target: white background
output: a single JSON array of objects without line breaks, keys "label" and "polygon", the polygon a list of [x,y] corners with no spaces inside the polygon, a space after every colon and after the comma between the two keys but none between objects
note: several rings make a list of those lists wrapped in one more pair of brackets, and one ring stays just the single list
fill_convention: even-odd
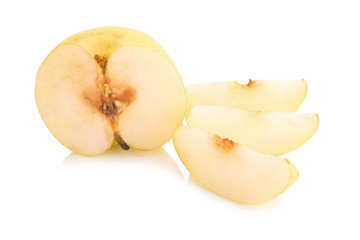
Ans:
[{"label": "white background", "polygon": [[[0,159],[0,239],[68,239],[102,239],[326,239],[360,239],[360,196],[359,122],[360,84],[360,8],[355,1],[218,1],[65,1],[2,1],[0,11],[1,36],[0,41],[1,90]],[[121,151],[118,147],[99,157],[89,158],[78,156],[61,145],[50,133],[42,121],[35,105],[34,88],[37,69],[50,51],[61,41],[70,35],[86,29],[102,26],[122,26],[146,32],[162,44],[176,64],[185,84],[236,80],[244,84],[249,79],[306,79],[309,88],[307,96],[298,112],[317,112],[320,118],[320,126],[315,136],[302,147],[286,155],[300,171],[300,177],[293,187],[276,199],[266,204],[255,206],[239,205],[223,199],[201,188],[192,180],[178,158],[170,142],[160,149],[152,152]]]}]

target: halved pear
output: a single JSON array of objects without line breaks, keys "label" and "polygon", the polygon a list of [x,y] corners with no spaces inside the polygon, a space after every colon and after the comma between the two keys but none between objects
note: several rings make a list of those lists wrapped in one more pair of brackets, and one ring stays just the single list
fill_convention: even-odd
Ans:
[{"label": "halved pear", "polygon": [[173,141],[176,150],[181,160],[194,178],[206,188],[220,196],[238,203],[253,204],[263,203],[273,199],[279,195],[292,185],[297,179],[299,175],[296,169],[287,159],[261,154],[240,145],[227,138],[222,138],[217,135],[206,132],[195,128],[181,126],[174,132]]},{"label": "halved pear", "polygon": [[53,135],[64,145],[75,152],[84,155],[97,155],[110,148],[114,139],[125,149],[132,147],[143,150],[151,150],[159,147],[171,139],[173,131],[182,123],[186,107],[185,92],[181,79],[172,62],[158,44],[145,34],[127,29],[117,28],[104,28],[86,32],[69,38],[53,50],[40,67],[37,75],[35,91],[36,102],[40,113],[46,125]]},{"label": "halved pear", "polygon": [[307,92],[307,85],[304,79],[299,80],[265,80],[249,80],[248,84],[239,84],[237,81],[212,83],[193,84],[186,86],[187,102],[187,116],[194,105],[212,105],[229,107],[234,108],[240,108],[249,111],[268,111],[291,112],[295,112],[301,104],[305,97]]},{"label": "halved pear", "polygon": [[236,108],[229,108],[214,106],[199,105],[192,108],[187,120],[188,126],[214,133],[222,137],[227,137],[242,145],[252,149],[257,152],[277,156],[287,153],[301,146],[314,135],[319,125],[319,119],[317,113],[297,113],[275,112],[249,112]]}]

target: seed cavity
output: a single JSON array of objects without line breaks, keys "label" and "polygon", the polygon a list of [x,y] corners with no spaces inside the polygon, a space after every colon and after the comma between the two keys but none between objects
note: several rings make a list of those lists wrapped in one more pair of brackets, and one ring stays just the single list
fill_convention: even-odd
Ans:
[{"label": "seed cavity", "polygon": [[118,112],[117,105],[116,106],[115,102],[111,102],[107,103],[103,103],[102,108],[103,114],[104,112],[106,116],[112,117],[116,116]]},{"label": "seed cavity", "polygon": [[136,93],[135,89],[128,85],[112,85],[106,73],[107,63],[108,65],[108,59],[105,57],[100,57],[99,55],[95,55],[94,58],[102,70],[102,75],[101,81],[99,81],[100,96],[101,102],[100,111],[107,116],[107,118],[113,130],[115,139],[121,147],[123,149],[128,151],[129,147],[121,137],[118,131],[118,125],[120,115],[129,104],[134,101],[136,97]]},{"label": "seed cavity", "polygon": [[248,84],[247,82],[247,87],[250,87],[255,84],[255,83],[256,82],[251,79],[250,78]]},{"label": "seed cavity", "polygon": [[222,150],[225,151],[229,151],[235,147],[238,144],[227,138],[221,138],[220,136],[216,135],[214,135],[213,138],[213,140],[217,148]]}]

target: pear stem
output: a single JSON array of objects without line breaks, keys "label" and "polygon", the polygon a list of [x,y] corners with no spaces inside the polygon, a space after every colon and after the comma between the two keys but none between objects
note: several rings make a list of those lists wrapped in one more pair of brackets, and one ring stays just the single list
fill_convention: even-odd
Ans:
[{"label": "pear stem", "polygon": [[100,67],[101,67],[103,71],[104,73],[107,65],[107,58],[105,57],[100,57],[99,55],[95,55],[94,58],[97,62]]},{"label": "pear stem", "polygon": [[129,150],[129,147],[125,142],[120,136],[119,134],[114,134],[114,137],[116,141],[120,146],[123,150]]}]

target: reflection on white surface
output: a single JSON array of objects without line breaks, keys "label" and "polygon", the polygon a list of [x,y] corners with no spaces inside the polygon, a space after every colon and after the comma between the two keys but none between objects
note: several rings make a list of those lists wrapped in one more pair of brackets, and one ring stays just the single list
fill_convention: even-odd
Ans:
[{"label": "reflection on white surface", "polygon": [[[185,179],[190,190],[196,197],[200,197],[201,201],[219,201],[219,204],[231,205],[252,210],[268,208],[279,208],[283,207],[282,201],[277,198],[265,204],[253,205],[242,205],[225,199],[217,195],[206,189],[191,175],[183,177],[178,166],[166,151],[162,148],[151,151],[143,151],[132,149],[125,151],[118,146],[113,146],[110,150],[98,156],[92,157],[81,156],[75,153],[70,153],[62,162],[59,166],[60,173],[73,173],[84,179],[91,181],[97,178],[102,178],[96,180],[97,184],[106,182],[109,184],[105,179],[115,175],[112,179],[115,181],[119,181],[118,185],[123,185],[119,183],[124,181],[124,179],[128,179],[134,182],[134,179],[141,178],[141,181],[147,180],[147,183],[156,182],[154,177],[162,176],[163,181],[167,181],[169,176],[178,179]],[[117,182],[111,182],[115,187]]]},{"label": "reflection on white surface", "polygon": [[139,169],[145,167],[152,169],[157,168],[157,170],[166,171],[178,177],[183,178],[183,177],[179,168],[175,162],[166,151],[162,148],[157,149],[152,151],[142,151],[134,149],[130,149],[125,151],[118,146],[113,146],[111,149],[102,154],[98,156],[90,157],[82,156],[75,153],[70,153],[62,162],[59,166],[59,171],[66,170],[73,168],[80,167],[86,169],[113,169],[138,167]]},{"label": "reflection on white surface", "polygon": [[165,150],[161,148],[151,151],[143,151],[132,149],[125,151],[118,146],[114,146],[108,151],[98,156],[92,157],[81,156],[75,153],[69,154],[62,162],[59,166],[59,173],[58,177],[69,184],[73,187],[77,185],[86,188],[97,188],[95,187],[114,189],[118,188],[123,190],[124,193],[133,195],[136,188],[140,199],[143,194],[155,193],[157,190],[160,197],[163,193],[160,191],[170,191],[174,193],[178,191],[184,191],[179,189],[178,180],[187,180],[187,184],[183,183],[190,195],[189,197],[204,204],[215,203],[230,207],[241,208],[245,210],[259,210],[284,208],[282,202],[277,198],[265,204],[253,205],[245,205],[236,203],[225,199],[217,195],[206,189],[191,175],[184,177],[176,163]]}]

